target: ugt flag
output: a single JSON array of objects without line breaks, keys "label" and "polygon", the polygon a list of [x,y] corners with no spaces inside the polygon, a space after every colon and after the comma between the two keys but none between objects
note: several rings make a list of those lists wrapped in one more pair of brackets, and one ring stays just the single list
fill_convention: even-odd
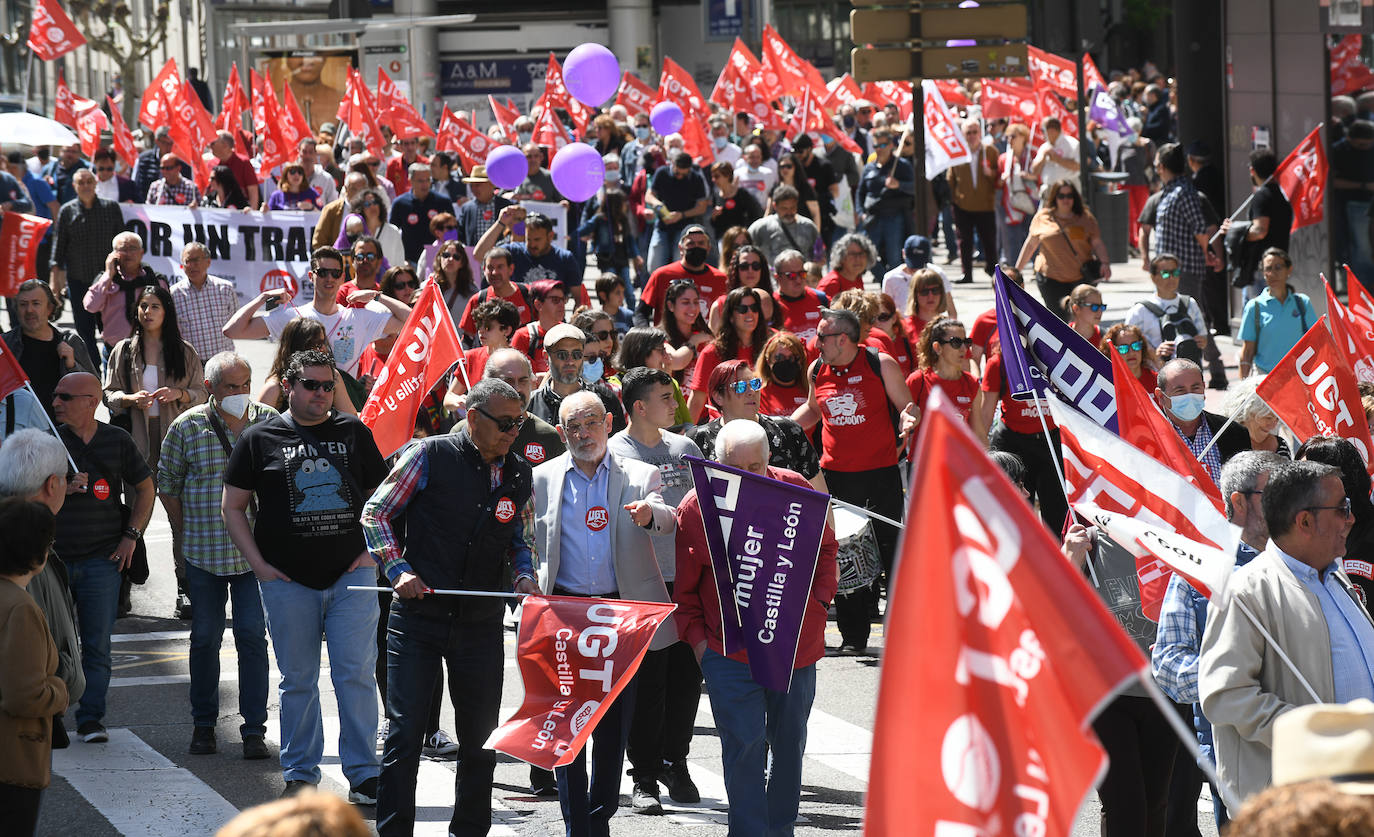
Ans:
[{"label": "ugt flag", "polygon": [[1307,225],[1322,222],[1324,215],[1324,197],[1327,183],[1328,169],[1326,154],[1320,135],[1321,128],[1320,124],[1308,134],[1280,164],[1272,177],[1291,203],[1293,212],[1292,232]]},{"label": "ugt flag", "polygon": [[800,633],[824,533],[829,497],[823,493],[687,455],[700,506],[722,617],[722,637],[726,655],[747,651],[751,675],[757,684],[777,692],[789,692]]},{"label": "ugt flag", "polygon": [[0,296],[13,296],[23,282],[36,276],[36,257],[39,243],[52,223],[49,219],[17,212],[5,212],[0,223]]},{"label": "ugt flag", "polygon": [[865,823],[866,835],[1068,835],[1079,805],[1103,769],[1106,757],[1088,725],[1093,714],[1122,683],[1140,674],[1147,663],[1042,525],[1016,488],[992,462],[944,393],[936,388],[925,405],[904,540],[888,613],[887,650],[882,666]]},{"label": "ugt flag", "polygon": [[599,721],[636,672],[659,625],[677,608],[675,604],[575,597],[530,595],[525,598],[519,631],[518,660],[525,691],[524,703],[513,717],[493,732],[484,746],[548,770],[571,763],[582,749]]},{"label": "ugt flag", "polygon": [[383,371],[377,380],[359,418],[372,430],[377,445],[384,457],[389,457],[411,439],[421,401],[459,359],[463,354],[450,313],[436,282],[426,281],[418,300],[399,334]]},{"label": "ugt flag", "polygon": [[[1338,300],[1329,283],[1323,279],[1327,300],[1327,310],[1330,318],[1329,326],[1338,348],[1342,350],[1347,363],[1361,382],[1374,382],[1374,328],[1365,320],[1357,316]],[[1347,278],[1352,291],[1359,283],[1347,265]]]},{"label": "ugt flag", "polygon": [[33,7],[32,19],[27,45],[34,55],[42,60],[52,60],[60,57],[87,43],[86,39],[56,0],[37,0]]}]

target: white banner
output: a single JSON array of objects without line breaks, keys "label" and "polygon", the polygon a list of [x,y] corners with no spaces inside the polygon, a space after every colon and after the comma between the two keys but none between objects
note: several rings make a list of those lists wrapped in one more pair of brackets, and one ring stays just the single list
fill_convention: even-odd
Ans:
[{"label": "white banner", "polygon": [[559,203],[527,200],[517,202],[530,213],[538,213],[550,218],[554,229],[554,235],[553,244],[571,251],[571,235],[575,230],[568,230],[568,210]]},{"label": "white banner", "polygon": [[186,275],[180,265],[183,246],[197,240],[209,249],[212,262],[209,273],[235,283],[241,305],[268,288],[290,287],[298,291],[298,302],[309,301],[313,296],[313,285],[307,278],[313,232],[320,213],[294,211],[250,212],[228,209],[201,209],[172,206],[121,204],[125,229],[137,233],[144,241],[146,263],[173,283]]},{"label": "white banner", "polygon": [[925,122],[925,171],[927,179],[933,179],[950,167],[970,162],[972,156],[961,131],[938,88],[933,81],[927,79],[922,82],[924,98]]}]

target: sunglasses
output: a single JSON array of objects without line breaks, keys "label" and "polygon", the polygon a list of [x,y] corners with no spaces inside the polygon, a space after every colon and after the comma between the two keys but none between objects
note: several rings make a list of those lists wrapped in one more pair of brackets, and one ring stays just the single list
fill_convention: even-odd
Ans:
[{"label": "sunglasses", "polygon": [[330,380],[322,381],[311,379],[298,379],[296,383],[298,383],[307,390],[313,392],[322,390],[326,392],[332,392],[335,388],[335,380]]},{"label": "sunglasses", "polygon": [[1164,271],[1160,271],[1156,274],[1162,279],[1171,279],[1179,277],[1181,274],[1181,269],[1173,269],[1175,270]]},{"label": "sunglasses", "polygon": [[888,322],[892,320],[895,316],[893,312],[884,312],[879,314],[875,319],[879,322]]},{"label": "sunglasses", "polygon": [[555,350],[549,353],[556,360],[564,362],[574,360],[581,361],[584,356],[582,350]]},{"label": "sunglasses", "polygon": [[381,202],[374,200],[366,200],[362,202],[361,201],[360,206],[365,208],[379,206]]},{"label": "sunglasses", "polygon": [[89,394],[81,393],[55,392],[54,397],[64,402],[69,402],[72,400],[77,398],[90,397]]},{"label": "sunglasses", "polygon": [[758,304],[753,304],[751,305],[740,305],[735,309],[735,313],[739,314],[758,313],[760,312],[761,308]]},{"label": "sunglasses", "polygon": [[376,253],[366,252],[364,253],[357,253],[353,255],[356,260],[367,262],[373,261],[379,258]]},{"label": "sunglasses", "polygon": [[1089,303],[1076,306],[1081,308],[1085,308],[1093,312],[1105,312],[1108,306],[1104,303]]},{"label": "sunglasses", "polygon": [[881,149],[890,147],[891,143],[875,143],[874,146],[875,149]]},{"label": "sunglasses", "polygon": [[320,268],[316,268],[313,273],[319,278],[340,278],[344,273],[343,269]]},{"label": "sunglasses", "polygon": [[614,332],[611,330],[601,330],[597,331],[591,332],[592,336],[598,341],[604,342],[611,339]]},{"label": "sunglasses", "polygon": [[806,273],[799,271],[782,271],[777,274],[780,279],[784,278],[789,279],[804,279]]},{"label": "sunglasses", "polygon": [[789,170],[794,168],[794,166],[790,164],[783,164],[778,167],[781,170]]},{"label": "sunglasses", "polygon": [[1143,341],[1137,340],[1127,344],[1114,344],[1119,354],[1124,355],[1128,354],[1131,351],[1141,351],[1143,348]]},{"label": "sunglasses", "polygon": [[763,384],[760,378],[755,377],[748,380],[743,380],[734,382],[725,386],[724,390],[731,390],[738,395],[742,395],[751,390],[756,392],[760,390]]},{"label": "sunglasses", "polygon": [[1056,199],[1065,200],[1072,200],[1075,196],[1075,194],[1071,192],[1061,192],[1056,194]]},{"label": "sunglasses", "polygon": [[490,414],[484,409],[480,407],[473,407],[474,410],[493,422],[499,432],[504,434],[522,427],[526,419],[526,414],[523,412],[519,415],[515,417],[506,417],[498,418]]},{"label": "sunglasses", "polygon": [[943,293],[943,287],[939,286],[929,287],[920,288],[917,292],[919,296],[937,296]]},{"label": "sunglasses", "polygon": [[974,342],[969,338],[952,337],[937,341],[935,341],[949,346],[957,350],[962,350],[972,346]]},{"label": "sunglasses", "polygon": [[414,289],[419,287],[420,283],[418,279],[410,281],[396,281],[393,286],[396,290],[409,289]]},{"label": "sunglasses", "polygon": [[762,262],[752,261],[745,262],[743,261],[738,263],[738,268],[741,270],[745,270],[762,271]]}]

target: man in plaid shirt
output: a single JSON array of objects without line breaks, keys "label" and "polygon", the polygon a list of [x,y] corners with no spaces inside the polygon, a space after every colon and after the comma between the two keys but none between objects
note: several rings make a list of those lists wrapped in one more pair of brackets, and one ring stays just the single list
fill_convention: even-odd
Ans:
[{"label": "man in plaid shirt", "polygon": [[[1198,671],[1201,642],[1206,623],[1208,599],[1176,573],[1170,581],[1161,609],[1156,639],[1151,656],[1152,675],[1165,693],[1178,703],[1192,705],[1196,733],[1202,755],[1215,765],[1211,724],[1203,715],[1199,702]],[[1269,536],[1261,505],[1262,494],[1272,468],[1287,460],[1275,453],[1247,451],[1234,455],[1222,469],[1219,487],[1225,503],[1228,520],[1241,528],[1241,536],[1236,555],[1236,568],[1242,567],[1266,547]],[[1218,790],[1213,786],[1212,793],[1218,827],[1226,823],[1226,810]]]},{"label": "man in plaid shirt", "polygon": [[192,242],[184,245],[181,262],[185,277],[170,288],[183,338],[191,345],[202,360],[207,360],[222,352],[233,352],[234,342],[223,335],[222,329],[239,306],[235,283],[207,274],[212,262],[208,248],[200,242]]},{"label": "man in plaid shirt", "polygon": [[242,746],[244,759],[264,759],[270,755],[264,740],[267,716],[268,662],[265,618],[256,577],[228,534],[220,512],[223,478],[231,448],[245,428],[278,415],[274,409],[250,399],[251,368],[246,360],[230,351],[213,356],[205,365],[206,384],[211,396],[209,403],[189,409],[174,420],[162,444],[157,477],[157,490],[173,530],[175,546],[185,557],[188,589],[192,606],[190,638],[190,696],[194,727],[189,752],[195,755],[216,753],[215,726],[219,714],[220,648],[225,625],[225,602],[232,598],[234,639],[238,662]]},{"label": "man in plaid shirt", "polygon": [[173,205],[190,207],[198,204],[200,200],[200,192],[193,182],[183,176],[183,164],[175,154],[168,153],[162,156],[160,166],[162,178],[153,182],[149,187],[145,203],[155,205]]}]

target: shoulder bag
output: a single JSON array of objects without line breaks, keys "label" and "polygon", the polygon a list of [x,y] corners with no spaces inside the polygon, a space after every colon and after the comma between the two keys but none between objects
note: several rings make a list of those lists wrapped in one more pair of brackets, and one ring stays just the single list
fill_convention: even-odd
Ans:
[{"label": "shoulder bag", "polygon": [[[144,538],[141,534],[136,542],[131,562],[121,573],[132,583],[142,585],[147,581],[150,571]],[[125,485],[121,473],[119,481],[121,520],[121,527],[126,528],[131,527],[132,507],[124,501],[125,493]],[[115,473],[88,445],[82,452],[108,479]]]},{"label": "shoulder bag", "polygon": [[[1101,278],[1102,264],[1095,254],[1091,254],[1089,258],[1080,264],[1080,277],[1082,281],[1095,285]],[[1077,256],[1077,250],[1063,226],[1051,210],[1048,214],[1058,228],[1060,233],[1071,248],[1072,252]]]}]

